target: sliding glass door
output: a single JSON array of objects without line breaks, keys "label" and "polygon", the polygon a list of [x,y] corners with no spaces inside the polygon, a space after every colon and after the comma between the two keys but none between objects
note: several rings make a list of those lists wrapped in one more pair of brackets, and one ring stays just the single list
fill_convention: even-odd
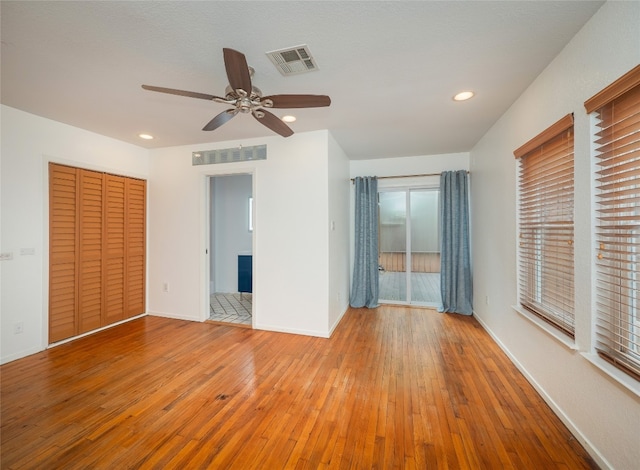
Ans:
[{"label": "sliding glass door", "polygon": [[379,301],[390,303],[406,302],[408,298],[407,287],[406,257],[407,253],[407,196],[405,191],[388,191],[379,193]]},{"label": "sliding glass door", "polygon": [[380,225],[379,260],[379,302],[433,306],[440,304],[440,264],[438,216],[438,189],[394,189],[380,191],[379,196]]}]

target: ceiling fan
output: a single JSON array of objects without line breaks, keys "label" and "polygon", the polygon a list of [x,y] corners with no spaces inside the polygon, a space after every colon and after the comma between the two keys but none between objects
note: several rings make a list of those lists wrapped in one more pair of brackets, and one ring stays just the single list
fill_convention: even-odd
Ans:
[{"label": "ceiling fan", "polygon": [[204,126],[203,130],[212,131],[223,125],[239,113],[251,113],[256,120],[273,131],[284,137],[289,137],[294,131],[276,116],[264,108],[304,108],[329,106],[331,102],[330,97],[325,95],[287,94],[264,96],[259,88],[252,86],[251,79],[254,70],[248,66],[245,55],[233,49],[223,48],[225,66],[229,84],[226,88],[224,98],[207,94],[147,85],[142,85],[143,89],[153,91],[208,100],[233,106],[214,117],[209,123]]}]

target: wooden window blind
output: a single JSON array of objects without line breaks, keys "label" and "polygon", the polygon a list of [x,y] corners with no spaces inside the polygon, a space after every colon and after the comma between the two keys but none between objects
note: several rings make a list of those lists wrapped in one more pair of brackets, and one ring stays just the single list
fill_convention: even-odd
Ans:
[{"label": "wooden window blind", "polygon": [[584,103],[588,113],[594,112],[595,122],[594,146],[596,162],[596,215],[595,238],[597,254],[596,267],[596,349],[600,355],[640,381],[640,316],[638,308],[640,299],[640,65]]},{"label": "wooden window blind", "polygon": [[574,227],[574,167],[573,116],[569,114],[514,152],[520,163],[519,174],[519,299],[521,306],[539,316],[570,336],[574,337],[574,254],[573,249]]}]

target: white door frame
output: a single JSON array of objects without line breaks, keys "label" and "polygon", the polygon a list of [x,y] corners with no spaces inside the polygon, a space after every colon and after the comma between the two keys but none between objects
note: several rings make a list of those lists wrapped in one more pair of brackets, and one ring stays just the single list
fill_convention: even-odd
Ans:
[{"label": "white door frame", "polygon": [[201,217],[203,229],[201,233],[201,253],[205,253],[201,265],[201,321],[208,319],[210,315],[210,299],[211,267],[210,261],[212,249],[211,242],[211,202],[212,196],[210,188],[210,178],[217,177],[240,175],[250,175],[252,179],[253,217],[252,248],[252,269],[253,275],[252,298],[252,328],[256,323],[256,318],[259,313],[256,308],[256,302],[259,284],[256,278],[257,243],[258,231],[257,215],[259,207],[257,193],[257,168],[253,166],[243,166],[218,170],[213,168],[209,169],[203,176],[204,196],[204,202]]}]

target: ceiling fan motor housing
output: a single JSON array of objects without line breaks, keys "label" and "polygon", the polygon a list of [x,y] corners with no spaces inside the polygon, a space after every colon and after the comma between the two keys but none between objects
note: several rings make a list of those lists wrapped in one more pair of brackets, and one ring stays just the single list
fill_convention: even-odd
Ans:
[{"label": "ceiling fan motor housing", "polygon": [[246,63],[246,57],[241,53],[232,49],[224,48],[223,51],[226,70],[230,85],[225,88],[225,98],[212,95],[156,86],[142,85],[143,89],[177,95],[214,101],[232,107],[220,113],[204,126],[203,130],[208,131],[214,130],[230,120],[238,113],[250,114],[265,126],[284,137],[292,136],[293,132],[280,118],[263,108],[301,108],[329,106],[331,101],[329,97],[324,95],[271,95],[263,99],[262,91],[250,82],[255,71]]}]

